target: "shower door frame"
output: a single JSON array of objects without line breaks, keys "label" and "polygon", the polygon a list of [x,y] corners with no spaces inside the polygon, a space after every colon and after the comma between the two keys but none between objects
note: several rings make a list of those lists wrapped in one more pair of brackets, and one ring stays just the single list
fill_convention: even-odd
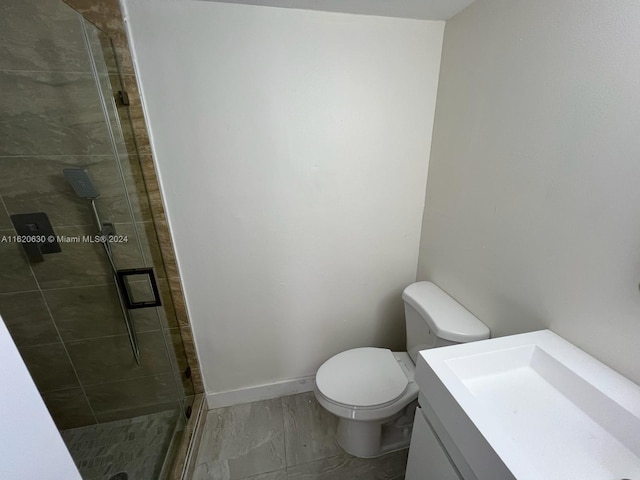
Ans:
[{"label": "shower door frame", "polygon": [[204,388],[183,290],[182,283],[166,215],[145,119],[135,71],[128,43],[122,11],[118,0],[61,0],[110,37],[116,55],[120,73],[120,81],[128,98],[128,113],[133,136],[134,145],[126,145],[132,161],[139,161],[142,173],[142,180],[148,197],[151,213],[159,244],[161,256],[166,275],[169,292],[164,292],[163,303],[174,307],[165,309],[167,315],[175,315],[191,375],[191,379],[195,396],[191,408],[191,413],[179,446],[174,455],[173,466],[167,478],[174,480],[188,479],[191,453],[197,449],[206,402],[204,396]]}]

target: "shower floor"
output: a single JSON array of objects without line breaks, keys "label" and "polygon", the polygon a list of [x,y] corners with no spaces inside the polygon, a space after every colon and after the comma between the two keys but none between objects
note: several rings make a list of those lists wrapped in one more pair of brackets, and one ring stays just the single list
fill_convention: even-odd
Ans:
[{"label": "shower floor", "polygon": [[172,410],[106,423],[75,428],[61,431],[62,437],[84,480],[108,480],[119,472],[126,472],[129,480],[147,480],[159,478],[163,463],[173,435],[178,417],[178,410]]}]

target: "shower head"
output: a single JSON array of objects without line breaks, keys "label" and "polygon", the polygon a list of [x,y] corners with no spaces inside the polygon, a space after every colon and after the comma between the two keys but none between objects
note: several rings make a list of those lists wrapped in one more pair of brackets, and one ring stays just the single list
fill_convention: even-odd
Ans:
[{"label": "shower head", "polygon": [[79,197],[90,200],[94,200],[99,197],[99,193],[95,187],[91,179],[87,170],[80,168],[65,168],[63,171],[65,177]]}]

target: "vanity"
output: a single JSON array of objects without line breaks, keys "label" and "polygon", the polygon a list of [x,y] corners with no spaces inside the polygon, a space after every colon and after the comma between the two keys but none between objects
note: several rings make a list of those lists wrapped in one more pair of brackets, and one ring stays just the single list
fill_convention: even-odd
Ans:
[{"label": "vanity", "polygon": [[542,330],[523,334],[422,351],[418,355],[415,378],[420,390],[405,480],[640,480],[640,387],[549,330]]}]

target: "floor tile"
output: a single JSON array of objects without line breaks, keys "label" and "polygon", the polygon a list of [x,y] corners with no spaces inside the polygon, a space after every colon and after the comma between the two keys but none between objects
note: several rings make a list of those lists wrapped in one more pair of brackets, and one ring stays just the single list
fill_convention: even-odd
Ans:
[{"label": "floor tile", "polygon": [[127,472],[129,480],[149,480],[159,478],[160,470],[178,419],[178,410],[174,410],[113,422],[65,430],[60,433],[82,475],[84,480],[106,480],[118,472]]},{"label": "floor tile", "polygon": [[381,457],[373,459],[363,459],[354,457],[345,453],[337,456],[293,467],[287,469],[287,480],[404,480],[408,450],[404,450],[387,454]]},{"label": "floor tile", "polygon": [[286,473],[285,469],[276,471],[262,474],[260,474],[242,479],[243,480],[286,480]]},{"label": "floor tile", "polygon": [[375,459],[363,459],[354,457],[343,452],[336,442],[337,419],[323,409],[316,401],[312,392],[208,411],[201,443],[196,460],[196,469],[191,480],[404,480],[408,450],[391,453]]},{"label": "floor tile", "polygon": [[217,409],[208,412],[193,480],[241,480],[257,475],[282,470],[285,466],[283,415],[281,399],[274,399]]},{"label": "floor tile", "polygon": [[287,466],[293,466],[337,455],[343,452],[336,442],[337,418],[325,410],[316,400],[312,391],[303,394],[288,396],[282,398],[284,414],[285,442]]}]

